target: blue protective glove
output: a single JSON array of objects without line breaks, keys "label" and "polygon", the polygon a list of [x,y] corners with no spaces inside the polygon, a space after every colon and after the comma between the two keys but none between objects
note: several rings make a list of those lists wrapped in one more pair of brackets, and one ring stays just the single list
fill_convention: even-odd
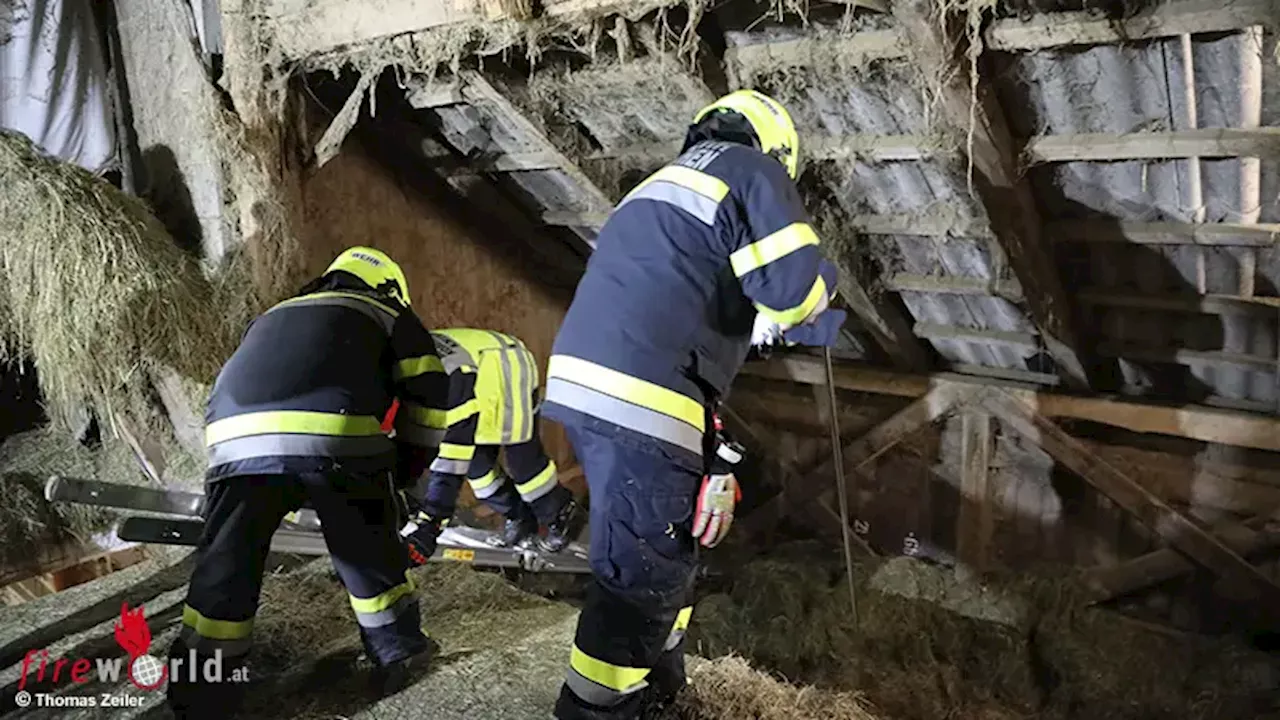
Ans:
[{"label": "blue protective glove", "polygon": [[784,332],[783,337],[787,344],[801,345],[815,347],[834,347],[842,327],[847,317],[847,311],[839,309],[830,309],[821,313],[811,323],[799,325]]}]

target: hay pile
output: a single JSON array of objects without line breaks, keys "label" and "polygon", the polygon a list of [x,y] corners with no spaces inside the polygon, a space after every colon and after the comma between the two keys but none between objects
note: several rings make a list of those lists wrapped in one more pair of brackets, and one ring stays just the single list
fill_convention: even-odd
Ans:
[{"label": "hay pile", "polygon": [[[1155,633],[1107,611],[1083,608],[1083,594],[1070,583],[1060,581],[1011,581],[1000,594],[1023,597],[1031,618],[1026,628],[975,620],[928,603],[871,590],[868,583],[876,568],[869,564],[856,570],[860,614],[856,625],[851,619],[843,573],[822,548],[808,547],[750,563],[743,568],[728,592],[707,597],[696,608],[690,638],[692,652],[711,657],[734,652],[793,681],[864,692],[877,709],[894,718],[994,717],[1111,718],[1251,718],[1253,704],[1280,688],[1280,670],[1274,661],[1227,642],[1209,642]],[[951,571],[929,568],[941,578]]]},{"label": "hay pile", "polygon": [[[50,427],[11,436],[0,444],[0,548],[0,567],[14,570],[39,560],[41,548],[71,541],[86,542],[93,535],[106,529],[116,516],[107,510],[82,505],[61,503],[51,504],[44,499],[44,485],[51,475],[60,474],[75,478],[134,484],[146,482],[130,449],[121,441],[108,441],[95,451],[85,448]],[[180,462],[170,469],[175,473],[194,471]],[[168,453],[175,457],[185,457],[178,453]]]},{"label": "hay pile", "polygon": [[779,681],[754,668],[745,660],[736,656],[728,656],[711,661],[693,663],[689,669],[689,688],[679,696],[672,716],[679,720],[808,720],[819,717],[828,720],[875,720],[876,716],[868,707],[867,702],[857,693],[821,690],[810,687],[798,687]]},{"label": "hay pile", "polygon": [[119,412],[139,415],[148,404],[145,371],[151,363],[165,363],[188,377],[210,380],[229,351],[230,336],[213,301],[213,291],[194,259],[182,252],[144,204],[78,167],[44,155],[23,134],[0,132],[0,240],[0,359],[29,355],[36,364],[47,412],[56,426],[69,427],[76,408],[89,405],[103,417]]}]

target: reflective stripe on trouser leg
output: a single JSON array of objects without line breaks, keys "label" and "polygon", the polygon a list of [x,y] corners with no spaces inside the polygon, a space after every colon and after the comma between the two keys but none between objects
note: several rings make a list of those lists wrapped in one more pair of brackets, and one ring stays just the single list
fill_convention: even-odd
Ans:
[{"label": "reflective stripe on trouser leg", "polygon": [[221,651],[223,657],[228,658],[246,654],[250,649],[254,619],[236,621],[216,620],[206,617],[189,605],[183,607],[183,626],[180,632],[180,638],[184,645],[202,655],[212,655],[217,651]]},{"label": "reflective stripe on trouser leg", "polygon": [[691,605],[681,610],[677,616],[670,633],[663,647],[664,652],[670,651],[676,648],[683,640],[690,622],[693,609]]},{"label": "reflective stripe on trouser leg", "polygon": [[568,490],[559,484],[557,467],[544,451],[537,433],[535,432],[529,441],[505,448],[507,465],[513,476],[522,501],[528,505],[540,523],[545,525],[554,520],[564,506],[572,497]]},{"label": "reflective stripe on trouser leg", "polygon": [[303,476],[310,499],[319,517],[332,562],[349,594],[352,607],[360,626],[361,638],[370,658],[379,665],[389,664],[426,650],[427,641],[420,628],[420,618],[411,580],[406,570],[409,565],[407,551],[398,533],[395,502],[388,487],[363,478],[330,473]]},{"label": "reflective stripe on trouser leg", "polygon": [[[476,457],[472,464],[472,472],[468,480],[476,497],[496,512],[510,518],[521,505],[521,501],[511,481],[498,466],[497,461],[500,448],[486,445],[478,447]],[[478,470],[481,474],[475,477]]]},{"label": "reflective stripe on trouser leg", "polygon": [[571,651],[570,668],[566,678],[566,683],[576,696],[592,705],[603,707],[611,707],[619,704],[626,700],[628,695],[639,692],[647,687],[646,679],[650,671],[646,668],[635,668],[611,664],[588,655],[575,644]]},{"label": "reflective stripe on trouser leg", "polygon": [[286,512],[301,505],[303,497],[300,485],[293,476],[235,476],[221,479],[208,485],[204,529],[198,544],[196,565],[192,573],[183,613],[183,625],[177,643],[202,655],[221,650],[225,658],[241,655],[248,651],[264,568],[272,536]]},{"label": "reflective stripe on trouser leg", "polygon": [[413,602],[415,585],[406,571],[405,582],[371,598],[361,598],[354,595],[350,595],[350,601],[358,622],[362,627],[371,628],[382,627],[393,623],[396,619]]}]

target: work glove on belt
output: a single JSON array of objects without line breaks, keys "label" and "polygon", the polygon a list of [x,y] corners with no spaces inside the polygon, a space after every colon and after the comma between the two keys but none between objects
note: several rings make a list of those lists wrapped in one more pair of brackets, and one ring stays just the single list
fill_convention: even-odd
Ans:
[{"label": "work glove on belt", "polygon": [[734,466],[741,462],[745,454],[744,448],[727,437],[718,416],[714,416],[716,435],[716,451],[709,464],[708,474],[704,476],[698,496],[693,531],[693,536],[705,547],[715,547],[727,535],[733,520],[734,508],[741,499],[741,490],[733,471]]},{"label": "work glove on belt", "polygon": [[400,531],[401,536],[405,543],[411,560],[416,565],[424,565],[434,553],[437,545],[437,539],[449,522],[449,518],[438,518],[420,510]]}]

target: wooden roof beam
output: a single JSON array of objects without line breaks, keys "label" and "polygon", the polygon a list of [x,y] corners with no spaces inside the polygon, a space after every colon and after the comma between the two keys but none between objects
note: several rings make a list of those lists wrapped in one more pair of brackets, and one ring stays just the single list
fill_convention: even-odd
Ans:
[{"label": "wooden roof beam", "polygon": [[[1143,433],[1153,433],[1228,445],[1280,452],[1280,418],[1264,415],[1194,405],[1162,406],[1127,398],[1102,396],[1084,397],[1038,391],[1033,394],[1040,413],[1048,417],[1083,420]],[[840,389],[915,398],[925,394],[936,382],[945,381],[971,386],[1032,389],[1002,380],[990,380],[951,373],[915,375],[841,363],[835,367],[836,386]],[[743,374],[808,384],[825,384],[825,371],[821,359],[801,354],[789,354],[769,361],[748,363],[743,370]]]},{"label": "wooden roof beam", "polygon": [[1175,0],[1158,4],[1126,19],[1114,19],[1098,12],[1070,12],[1040,13],[1027,20],[1009,19],[995,21],[985,34],[988,49],[1011,51],[1035,50],[1073,45],[1108,44],[1188,34],[1222,32],[1243,29],[1253,25],[1276,25],[1280,19],[1274,0]]},{"label": "wooden roof beam", "polygon": [[1206,223],[1202,224],[1166,222],[1145,223],[1104,219],[1100,220],[1068,220],[1051,222],[1046,227],[1046,232],[1055,242],[1070,243],[1127,243],[1147,245],[1190,245],[1272,247],[1280,238],[1280,224]]},{"label": "wooden roof beam", "polygon": [[[360,0],[308,0],[302,4],[295,0],[267,0],[262,9],[260,22],[266,25],[267,36],[272,36],[287,59],[296,61],[342,48],[401,35],[470,22],[526,19],[495,14],[493,4],[484,0],[381,0],[375,4]],[[541,17],[557,18],[585,13],[634,12],[637,6],[627,0],[549,0],[541,5]],[[657,9],[665,3],[654,1],[642,5],[648,11]],[[674,0],[664,4],[675,5]]]},{"label": "wooden roof beam", "polygon": [[955,39],[942,30],[933,14],[935,5],[925,0],[898,0],[893,3],[893,14],[911,42],[912,56],[926,77],[951,77],[939,96],[942,123],[957,129],[969,129],[969,144],[975,182],[999,245],[1025,293],[1028,313],[1068,385],[1084,389],[1091,385],[1073,317],[1074,311],[1042,233],[1043,224],[1030,187],[1020,174],[1017,148],[1003,113],[991,92],[980,92],[978,106],[971,119],[970,87],[966,73],[947,73],[950,63],[944,49],[955,47]]},{"label": "wooden roof beam", "polygon": [[1045,135],[1034,137],[1027,142],[1023,157],[1031,164],[1080,161],[1108,161],[1175,158],[1194,158],[1274,157],[1280,153],[1280,127],[1260,127],[1250,129],[1216,128],[1174,131],[1115,134],[1102,133]]}]

